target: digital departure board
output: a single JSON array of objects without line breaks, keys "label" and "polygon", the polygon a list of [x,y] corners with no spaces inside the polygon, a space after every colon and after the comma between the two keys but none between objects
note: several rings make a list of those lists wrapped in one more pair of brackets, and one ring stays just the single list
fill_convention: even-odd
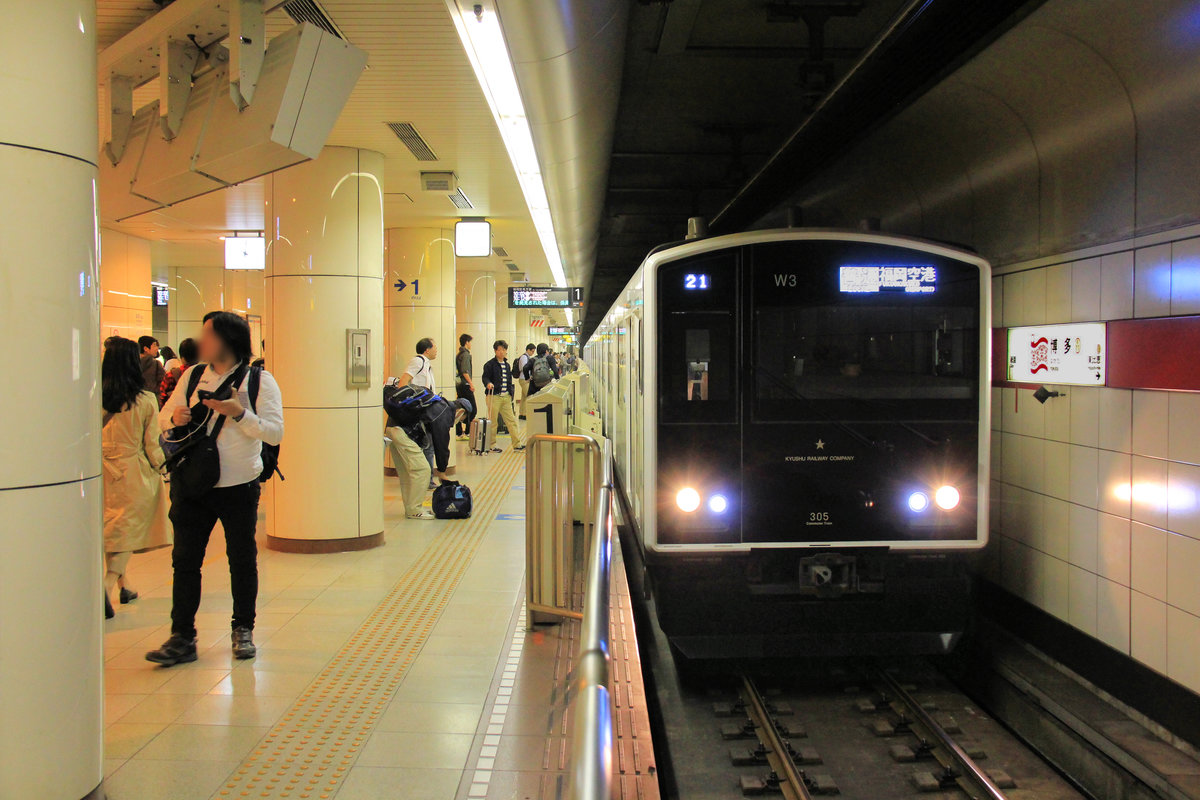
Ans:
[{"label": "digital departure board", "polygon": [[576,327],[562,326],[549,326],[549,335],[554,336],[574,336],[578,333]]},{"label": "digital departure board", "polygon": [[875,293],[886,292],[915,293],[932,293],[936,291],[936,268],[931,265],[857,265],[840,267],[839,278],[839,289],[845,293]]},{"label": "digital departure board", "polygon": [[583,294],[582,287],[539,287],[513,286],[508,288],[509,308],[583,308]]}]

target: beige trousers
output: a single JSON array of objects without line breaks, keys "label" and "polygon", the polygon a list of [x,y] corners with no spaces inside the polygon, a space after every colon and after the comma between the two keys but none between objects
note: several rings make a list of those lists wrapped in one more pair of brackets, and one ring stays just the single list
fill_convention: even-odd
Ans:
[{"label": "beige trousers", "polygon": [[518,423],[513,407],[512,396],[506,393],[498,395],[490,395],[489,400],[489,418],[493,430],[498,430],[497,425],[498,418],[503,418],[504,422],[512,437],[512,446],[517,447],[523,443],[519,430]]},{"label": "beige trousers", "polygon": [[422,449],[399,427],[388,427],[385,432],[391,442],[392,459],[400,482],[400,488],[405,505],[406,516],[422,511],[422,504],[431,479],[431,469]]}]

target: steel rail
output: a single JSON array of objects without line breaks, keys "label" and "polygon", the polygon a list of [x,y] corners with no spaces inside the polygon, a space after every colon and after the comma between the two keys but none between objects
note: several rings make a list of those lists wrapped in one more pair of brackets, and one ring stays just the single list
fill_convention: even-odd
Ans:
[{"label": "steel rail", "polygon": [[[970,787],[961,785],[964,781],[973,784],[990,800],[1006,800],[1006,796],[985,772],[945,731],[909,692],[892,676],[881,670],[878,674],[881,681],[930,736],[935,739],[950,760],[959,767],[960,772],[956,777],[961,788],[971,797],[978,797]],[[942,759],[938,759],[943,767],[950,768],[951,764]]]},{"label": "steel rail", "polygon": [[792,800],[811,800],[811,795],[805,782],[805,777],[793,759],[789,745],[777,728],[775,721],[761,695],[750,677],[743,676],[744,693],[752,719],[757,725],[756,731],[767,750],[767,758],[775,773],[780,779],[780,789],[785,797],[791,796]]}]

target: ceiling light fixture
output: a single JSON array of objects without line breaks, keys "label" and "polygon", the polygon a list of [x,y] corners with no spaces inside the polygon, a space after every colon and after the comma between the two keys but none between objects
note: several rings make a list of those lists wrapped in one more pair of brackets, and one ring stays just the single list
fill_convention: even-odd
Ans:
[{"label": "ceiling light fixture", "polygon": [[446,0],[454,24],[494,117],[513,165],[556,286],[565,287],[567,282],[556,239],[545,186],[532,136],[507,46],[494,5],[491,1],[463,3],[458,0]]}]

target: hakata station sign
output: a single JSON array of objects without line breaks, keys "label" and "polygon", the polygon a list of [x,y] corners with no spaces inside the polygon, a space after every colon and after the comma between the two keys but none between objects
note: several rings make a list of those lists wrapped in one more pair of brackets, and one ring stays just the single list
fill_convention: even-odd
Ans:
[{"label": "hakata station sign", "polygon": [[1101,386],[1105,385],[1105,372],[1107,348],[1105,323],[1083,323],[1009,328],[1008,333],[1008,354],[1007,377],[1012,382]]},{"label": "hakata station sign", "polygon": [[509,308],[583,308],[583,292],[582,287],[543,287],[511,286],[508,290]]}]

